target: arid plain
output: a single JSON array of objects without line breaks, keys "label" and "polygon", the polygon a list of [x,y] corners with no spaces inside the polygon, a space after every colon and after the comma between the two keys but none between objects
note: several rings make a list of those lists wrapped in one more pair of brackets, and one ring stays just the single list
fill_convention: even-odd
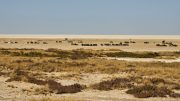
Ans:
[{"label": "arid plain", "polygon": [[96,35],[92,36],[88,35],[83,35],[75,36],[77,35],[61,36],[13,36],[1,35],[0,38],[0,100],[5,101],[140,101],[180,101],[180,36],[121,36],[116,35],[112,36],[104,35]]},{"label": "arid plain", "polygon": [[[177,46],[180,45],[180,36],[176,35],[172,36],[168,35],[161,36],[156,35],[152,36],[144,35],[136,35],[132,36],[128,35],[58,35],[60,36],[52,35],[47,36],[49,35],[44,36],[42,35],[26,36],[18,35],[14,36],[2,35],[0,37],[0,48],[29,48],[42,49],[55,48],[64,50],[81,49],[79,48],[88,49],[98,50],[105,49],[118,49],[126,51],[179,51],[180,47]],[[163,44],[162,41],[166,41]],[[67,40],[64,39],[66,38]]]}]

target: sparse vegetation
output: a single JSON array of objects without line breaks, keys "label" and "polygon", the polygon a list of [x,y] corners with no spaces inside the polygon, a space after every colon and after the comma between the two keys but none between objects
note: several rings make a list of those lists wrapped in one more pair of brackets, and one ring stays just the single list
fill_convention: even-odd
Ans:
[{"label": "sparse vegetation", "polygon": [[[21,70],[19,68],[15,70],[13,70],[15,71],[11,73],[10,77],[11,78],[7,80],[7,82],[16,81],[20,81],[27,82],[39,85],[43,85],[47,87],[46,90],[43,90],[44,91],[43,93],[47,93],[47,92],[59,94],[64,93],[75,93],[79,92],[84,89],[85,86],[79,85],[81,84],[76,84],[65,86],[64,86],[57,82],[53,80],[39,80],[33,77],[33,75],[30,76],[30,73],[25,72]],[[41,92],[42,94],[42,89],[41,91],[40,89]]]},{"label": "sparse vegetation", "polygon": [[[163,52],[159,53],[149,52],[140,52],[136,53],[132,52],[124,52],[119,50],[111,51],[112,52],[107,51],[83,50],[84,49],[75,50],[71,50],[67,51],[55,49],[42,50],[30,49],[0,49],[0,76],[6,76],[10,77],[6,82],[18,81],[35,84],[42,87],[36,89],[37,94],[47,94],[51,93],[55,94],[70,93],[75,93],[80,92],[87,87],[78,82],[70,85],[63,85],[57,80],[66,78],[74,80],[76,76],[71,74],[78,74],[81,78],[82,74],[92,73],[107,74],[111,75],[116,74],[124,74],[128,76],[124,77],[115,77],[105,81],[105,80],[90,85],[90,89],[102,90],[109,91],[107,90],[122,89],[128,89],[127,93],[135,96],[140,98],[153,97],[164,97],[168,96],[173,97],[179,97],[178,93],[173,92],[173,90],[180,90],[180,70],[180,63],[178,62],[171,63],[157,62],[132,62],[113,60],[109,60],[98,57],[122,57],[145,58],[156,58],[164,56],[175,57],[179,57],[178,53],[171,53]],[[59,74],[64,72],[68,75],[63,76]],[[65,77],[70,74],[72,76]],[[52,74],[56,72],[58,74]],[[86,86],[89,88],[89,85]]]},{"label": "sparse vegetation", "polygon": [[127,93],[130,94],[134,95],[136,97],[141,98],[156,97],[168,97],[166,96],[175,97],[180,97],[180,94],[174,93],[174,92],[170,90],[165,87],[159,87],[152,85],[145,85],[141,86],[138,86],[128,90]]},{"label": "sparse vegetation", "polygon": [[75,84],[67,86],[63,86],[59,83],[58,83],[53,80],[48,80],[47,83],[47,87],[51,93],[61,94],[62,93],[74,93],[81,92],[81,90],[83,90],[85,86],[81,86],[80,84]]},{"label": "sparse vegetation", "polygon": [[25,72],[21,70],[18,68],[14,70],[10,75],[10,77],[6,82],[16,81],[20,81],[32,83],[39,85],[45,85],[46,83],[46,81],[40,80],[39,80],[34,77],[33,76],[31,73]]},{"label": "sparse vegetation", "polygon": [[17,56],[28,57],[57,57],[61,59],[69,58],[72,59],[84,59],[92,57],[101,57],[105,56],[112,57],[124,57],[141,58],[155,58],[163,56],[168,56],[170,57],[174,55],[178,55],[179,57],[178,51],[176,52],[144,52],[127,52],[119,50],[115,51],[109,50],[111,51],[100,50],[102,51],[88,50],[81,49],[73,50],[61,50],[55,49],[51,48],[53,49],[42,50],[28,49],[0,49],[0,53],[3,55]]},{"label": "sparse vegetation", "polygon": [[121,52],[107,53],[105,54],[109,57],[127,57],[140,58],[154,58],[159,56],[159,54],[155,52],[150,52],[140,53],[126,52],[121,51]]},{"label": "sparse vegetation", "polygon": [[97,84],[95,84],[92,86],[94,89],[103,90],[107,90],[120,89],[131,88],[133,86],[130,80],[126,78],[116,78],[111,80],[105,81],[103,81]]}]

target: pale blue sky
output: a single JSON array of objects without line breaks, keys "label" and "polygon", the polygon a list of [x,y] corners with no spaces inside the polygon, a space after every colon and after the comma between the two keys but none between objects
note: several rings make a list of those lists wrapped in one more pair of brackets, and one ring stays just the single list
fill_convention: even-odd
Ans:
[{"label": "pale blue sky", "polygon": [[3,34],[68,34],[66,33],[73,34],[149,34],[156,35],[167,34],[171,35],[173,34],[180,35],[180,0],[0,0],[0,33]]}]

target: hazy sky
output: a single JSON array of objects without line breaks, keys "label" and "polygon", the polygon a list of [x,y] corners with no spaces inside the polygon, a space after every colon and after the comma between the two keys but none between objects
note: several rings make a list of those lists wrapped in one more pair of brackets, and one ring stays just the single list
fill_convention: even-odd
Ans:
[{"label": "hazy sky", "polygon": [[160,34],[169,34],[169,35],[173,34],[180,35],[180,0],[0,0],[0,33],[3,34],[64,34],[116,34]]}]

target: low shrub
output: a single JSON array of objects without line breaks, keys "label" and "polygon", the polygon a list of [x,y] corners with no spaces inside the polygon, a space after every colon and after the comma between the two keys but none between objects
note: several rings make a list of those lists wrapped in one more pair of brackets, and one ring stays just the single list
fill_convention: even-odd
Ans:
[{"label": "low shrub", "polygon": [[71,52],[73,52],[71,56],[71,59],[84,59],[90,57],[92,57],[94,55],[90,52],[88,52],[80,50],[74,50]]},{"label": "low shrub", "polygon": [[126,78],[116,78],[111,80],[105,81],[103,81],[97,84],[92,85],[93,88],[96,89],[101,90],[105,90],[108,91],[106,90],[120,89],[129,88],[133,87],[133,86],[130,80]]},{"label": "low shrub", "polygon": [[126,57],[139,58],[154,58],[158,56],[159,56],[159,54],[155,52],[139,53],[127,52],[120,51],[122,52],[115,52],[111,53],[113,52],[105,53],[105,55],[107,55],[109,57]]},{"label": "low shrub", "polygon": [[5,55],[9,55],[11,52],[7,50],[3,50],[2,52],[1,50],[1,54]]},{"label": "low shrub", "polygon": [[51,93],[61,94],[62,93],[76,93],[81,91],[81,89],[82,91],[84,87],[79,84],[75,84],[66,86],[63,86],[59,83],[53,80],[48,80],[47,83],[47,87]]},{"label": "low shrub", "polygon": [[169,96],[173,97],[177,97],[179,96],[180,98],[179,94],[175,93],[174,92],[170,90],[165,87],[158,87],[154,85],[144,85],[142,86],[138,86],[134,87],[131,89],[130,89],[125,93],[130,94],[131,94],[135,96],[136,97],[141,98],[156,97],[165,97]]},{"label": "low shrub", "polygon": [[27,82],[39,85],[44,85],[47,83],[45,81],[41,80],[39,80],[33,77],[32,74],[28,73],[23,71],[18,68],[14,70],[10,75],[10,77],[6,82],[16,81],[20,81]]},{"label": "low shrub", "polygon": [[33,63],[33,60],[31,59],[19,59],[14,61],[16,63],[28,62],[26,63]]},{"label": "low shrub", "polygon": [[19,69],[17,69],[13,72],[12,73],[10,77],[11,78],[6,81],[7,82],[16,81],[20,81],[27,82],[39,85],[46,85],[46,86],[48,90],[44,90],[44,91],[48,91],[49,92],[58,94],[65,93],[75,93],[79,92],[84,89],[85,86],[83,86],[79,84],[75,84],[66,86],[64,86],[57,82],[53,80],[49,80],[45,81],[43,80],[39,80],[33,77],[32,78],[32,74],[31,77],[29,73],[28,75],[28,73],[23,71],[18,68]]}]

